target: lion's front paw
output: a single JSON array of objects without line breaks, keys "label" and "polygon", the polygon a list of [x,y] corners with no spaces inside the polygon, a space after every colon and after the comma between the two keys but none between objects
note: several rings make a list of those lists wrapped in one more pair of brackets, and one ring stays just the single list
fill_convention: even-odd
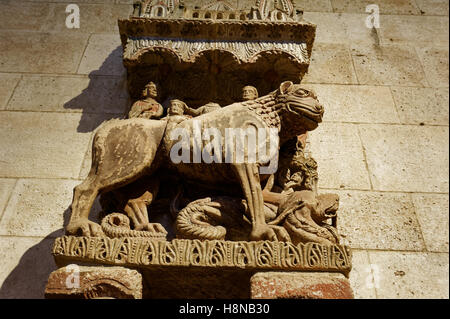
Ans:
[{"label": "lion's front paw", "polygon": [[99,237],[104,236],[103,230],[102,229],[100,225],[94,222],[90,221],[86,219],[81,219],[74,222],[70,222],[67,226],[66,229],[66,233],[70,235],[81,236],[95,237]]}]

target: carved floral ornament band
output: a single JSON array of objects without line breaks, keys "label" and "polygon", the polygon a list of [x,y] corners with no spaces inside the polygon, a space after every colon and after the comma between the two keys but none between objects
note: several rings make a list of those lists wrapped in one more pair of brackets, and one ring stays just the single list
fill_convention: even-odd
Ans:
[{"label": "carved floral ornament band", "polygon": [[347,246],[337,245],[324,245],[316,243],[310,243],[293,245],[293,243],[265,241],[238,242],[214,240],[201,241],[197,240],[174,239],[170,242],[145,238],[131,238],[81,237],[65,236],[56,238],[53,249],[53,254],[56,260],[73,261],[79,260],[118,265],[144,267],[142,268],[161,266],[187,266],[233,268],[263,270],[319,271],[340,272],[347,276],[351,269],[351,253]]},{"label": "carved floral ornament band", "polygon": [[254,42],[232,41],[213,41],[165,39],[150,37],[141,37],[137,38],[128,38],[124,54],[124,59],[134,60],[145,52],[150,51],[167,50],[177,57],[179,62],[195,62],[196,58],[200,56],[202,52],[216,50],[229,52],[234,56],[239,63],[253,63],[264,53],[284,53],[291,57],[296,63],[303,64],[310,64],[306,43],[282,42]]},{"label": "carved floral ornament band", "polygon": [[191,18],[214,19],[220,20],[225,19],[233,19],[245,20],[249,19],[256,20],[271,20],[278,21],[295,20],[301,17],[302,10],[296,10],[294,3],[290,0],[258,0],[254,1],[250,9],[239,10],[228,1],[220,0],[214,0],[200,6],[186,6],[181,2],[177,0],[141,0],[134,3],[134,15],[139,17],[152,18],[174,18],[178,17]]}]

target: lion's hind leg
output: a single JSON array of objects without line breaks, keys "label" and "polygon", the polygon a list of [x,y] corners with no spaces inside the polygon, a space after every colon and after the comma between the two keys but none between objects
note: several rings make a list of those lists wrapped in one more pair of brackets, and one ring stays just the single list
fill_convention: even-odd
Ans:
[{"label": "lion's hind leg", "polygon": [[106,122],[95,134],[93,142],[91,170],[86,180],[75,188],[72,205],[72,214],[66,229],[68,233],[73,235],[80,234],[87,236],[100,236],[102,233],[99,225],[88,220],[90,210],[98,194],[102,192],[107,192],[129,184],[158,166],[157,163],[153,163],[164,131],[164,124],[148,120],[142,121],[136,119]]},{"label": "lion's hind leg", "polygon": [[68,224],[66,230],[68,234],[77,235],[92,236],[97,237],[103,235],[100,225],[97,224],[88,220],[89,213],[96,198],[99,192],[99,187],[95,183],[95,178],[91,175],[82,183],[74,188],[72,207],[72,213]]}]

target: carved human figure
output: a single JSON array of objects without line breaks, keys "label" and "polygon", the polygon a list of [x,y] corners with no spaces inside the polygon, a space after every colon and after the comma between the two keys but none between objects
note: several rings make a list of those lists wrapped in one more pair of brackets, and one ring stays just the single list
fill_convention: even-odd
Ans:
[{"label": "carved human figure", "polygon": [[210,102],[196,109],[188,108],[187,109],[188,114],[193,116],[194,117],[198,116],[217,110],[221,108],[222,107],[218,104],[213,102]]},{"label": "carved human figure", "polygon": [[170,101],[170,105],[168,109],[168,113],[169,123],[173,123],[177,124],[186,119],[193,117],[186,114],[185,113],[191,109],[182,101],[177,99],[175,99]]},{"label": "carved human figure", "polygon": [[245,86],[242,90],[242,100],[244,101],[255,100],[257,97],[258,99],[258,92],[256,88],[252,86],[248,85],[249,86]]},{"label": "carved human figure", "polygon": [[221,109],[221,107],[218,103],[211,102],[204,105],[195,109],[190,107],[183,101],[176,99],[170,100],[170,105],[168,108],[168,115],[182,115],[185,117],[190,118],[199,116],[216,110]]},{"label": "carved human figure", "polygon": [[156,99],[158,98],[159,92],[158,84],[154,82],[150,82],[143,88],[142,95],[143,99],[135,102],[132,106],[130,111],[128,115],[129,118],[138,118],[155,119],[159,119],[163,114],[164,109],[160,103]]},{"label": "carved human figure", "polygon": [[263,20],[264,19],[269,19],[273,21],[284,20],[288,17],[292,17],[294,12],[294,8],[293,4],[291,0],[257,0],[257,5]]}]

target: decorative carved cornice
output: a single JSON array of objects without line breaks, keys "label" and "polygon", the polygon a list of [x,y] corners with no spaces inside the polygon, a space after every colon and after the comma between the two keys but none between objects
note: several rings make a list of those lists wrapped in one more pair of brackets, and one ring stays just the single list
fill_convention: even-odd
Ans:
[{"label": "decorative carved cornice", "polygon": [[253,4],[247,3],[247,9],[237,9],[231,4],[224,0],[214,0],[200,6],[191,3],[186,5],[177,0],[139,0],[134,3],[134,8],[133,17],[160,19],[164,18],[171,19],[182,18],[209,19],[223,21],[221,20],[264,21],[275,21],[279,22],[288,21],[299,21],[302,17],[303,11],[296,9],[295,4],[292,0],[256,0]]},{"label": "decorative carved cornice", "polygon": [[157,38],[196,39],[232,40],[239,41],[287,41],[301,43],[306,43],[307,47],[312,47],[316,26],[305,21],[297,22],[248,21],[220,21],[188,19],[159,19],[137,18],[132,18],[128,19],[119,19],[119,29],[122,39],[123,44],[126,44],[126,37],[143,37],[148,36]]},{"label": "decorative carved cornice", "polygon": [[56,261],[75,262],[80,261],[85,262],[142,268],[165,267],[208,267],[232,269],[273,270],[308,271],[316,271],[339,272],[347,276],[351,269],[351,254],[348,247],[339,245],[323,245],[312,243],[293,245],[292,243],[263,241],[239,242],[212,240],[214,241],[185,240],[177,239],[170,242],[166,241],[159,241],[146,238],[125,238],[87,237],[64,236],[56,239],[53,248],[53,254]]},{"label": "decorative carved cornice", "polygon": [[131,18],[118,20],[124,55],[123,61],[128,73],[128,84],[131,98],[137,99],[144,85],[150,81],[157,81],[163,83],[163,99],[172,96],[197,106],[210,102],[215,102],[223,105],[230,104],[240,98],[242,87],[249,84],[255,86],[264,95],[277,87],[283,81],[292,81],[296,83],[301,80],[308,69],[315,35],[316,26],[303,20],[301,11],[297,10],[291,0],[256,0],[245,8],[230,5],[227,1],[208,1],[198,5],[191,2],[185,4],[175,0],[143,0],[135,3],[135,10]]},{"label": "decorative carved cornice", "polygon": [[228,41],[200,40],[191,40],[167,39],[148,37],[142,37],[134,38],[130,37],[127,42],[123,56],[126,64],[130,60],[136,60],[145,52],[160,52],[169,51],[176,59],[180,63],[184,62],[193,63],[203,52],[216,50],[228,52],[233,55],[237,63],[254,63],[258,58],[264,54],[285,54],[298,64],[309,64],[309,59],[306,43],[284,42],[250,42]]}]

